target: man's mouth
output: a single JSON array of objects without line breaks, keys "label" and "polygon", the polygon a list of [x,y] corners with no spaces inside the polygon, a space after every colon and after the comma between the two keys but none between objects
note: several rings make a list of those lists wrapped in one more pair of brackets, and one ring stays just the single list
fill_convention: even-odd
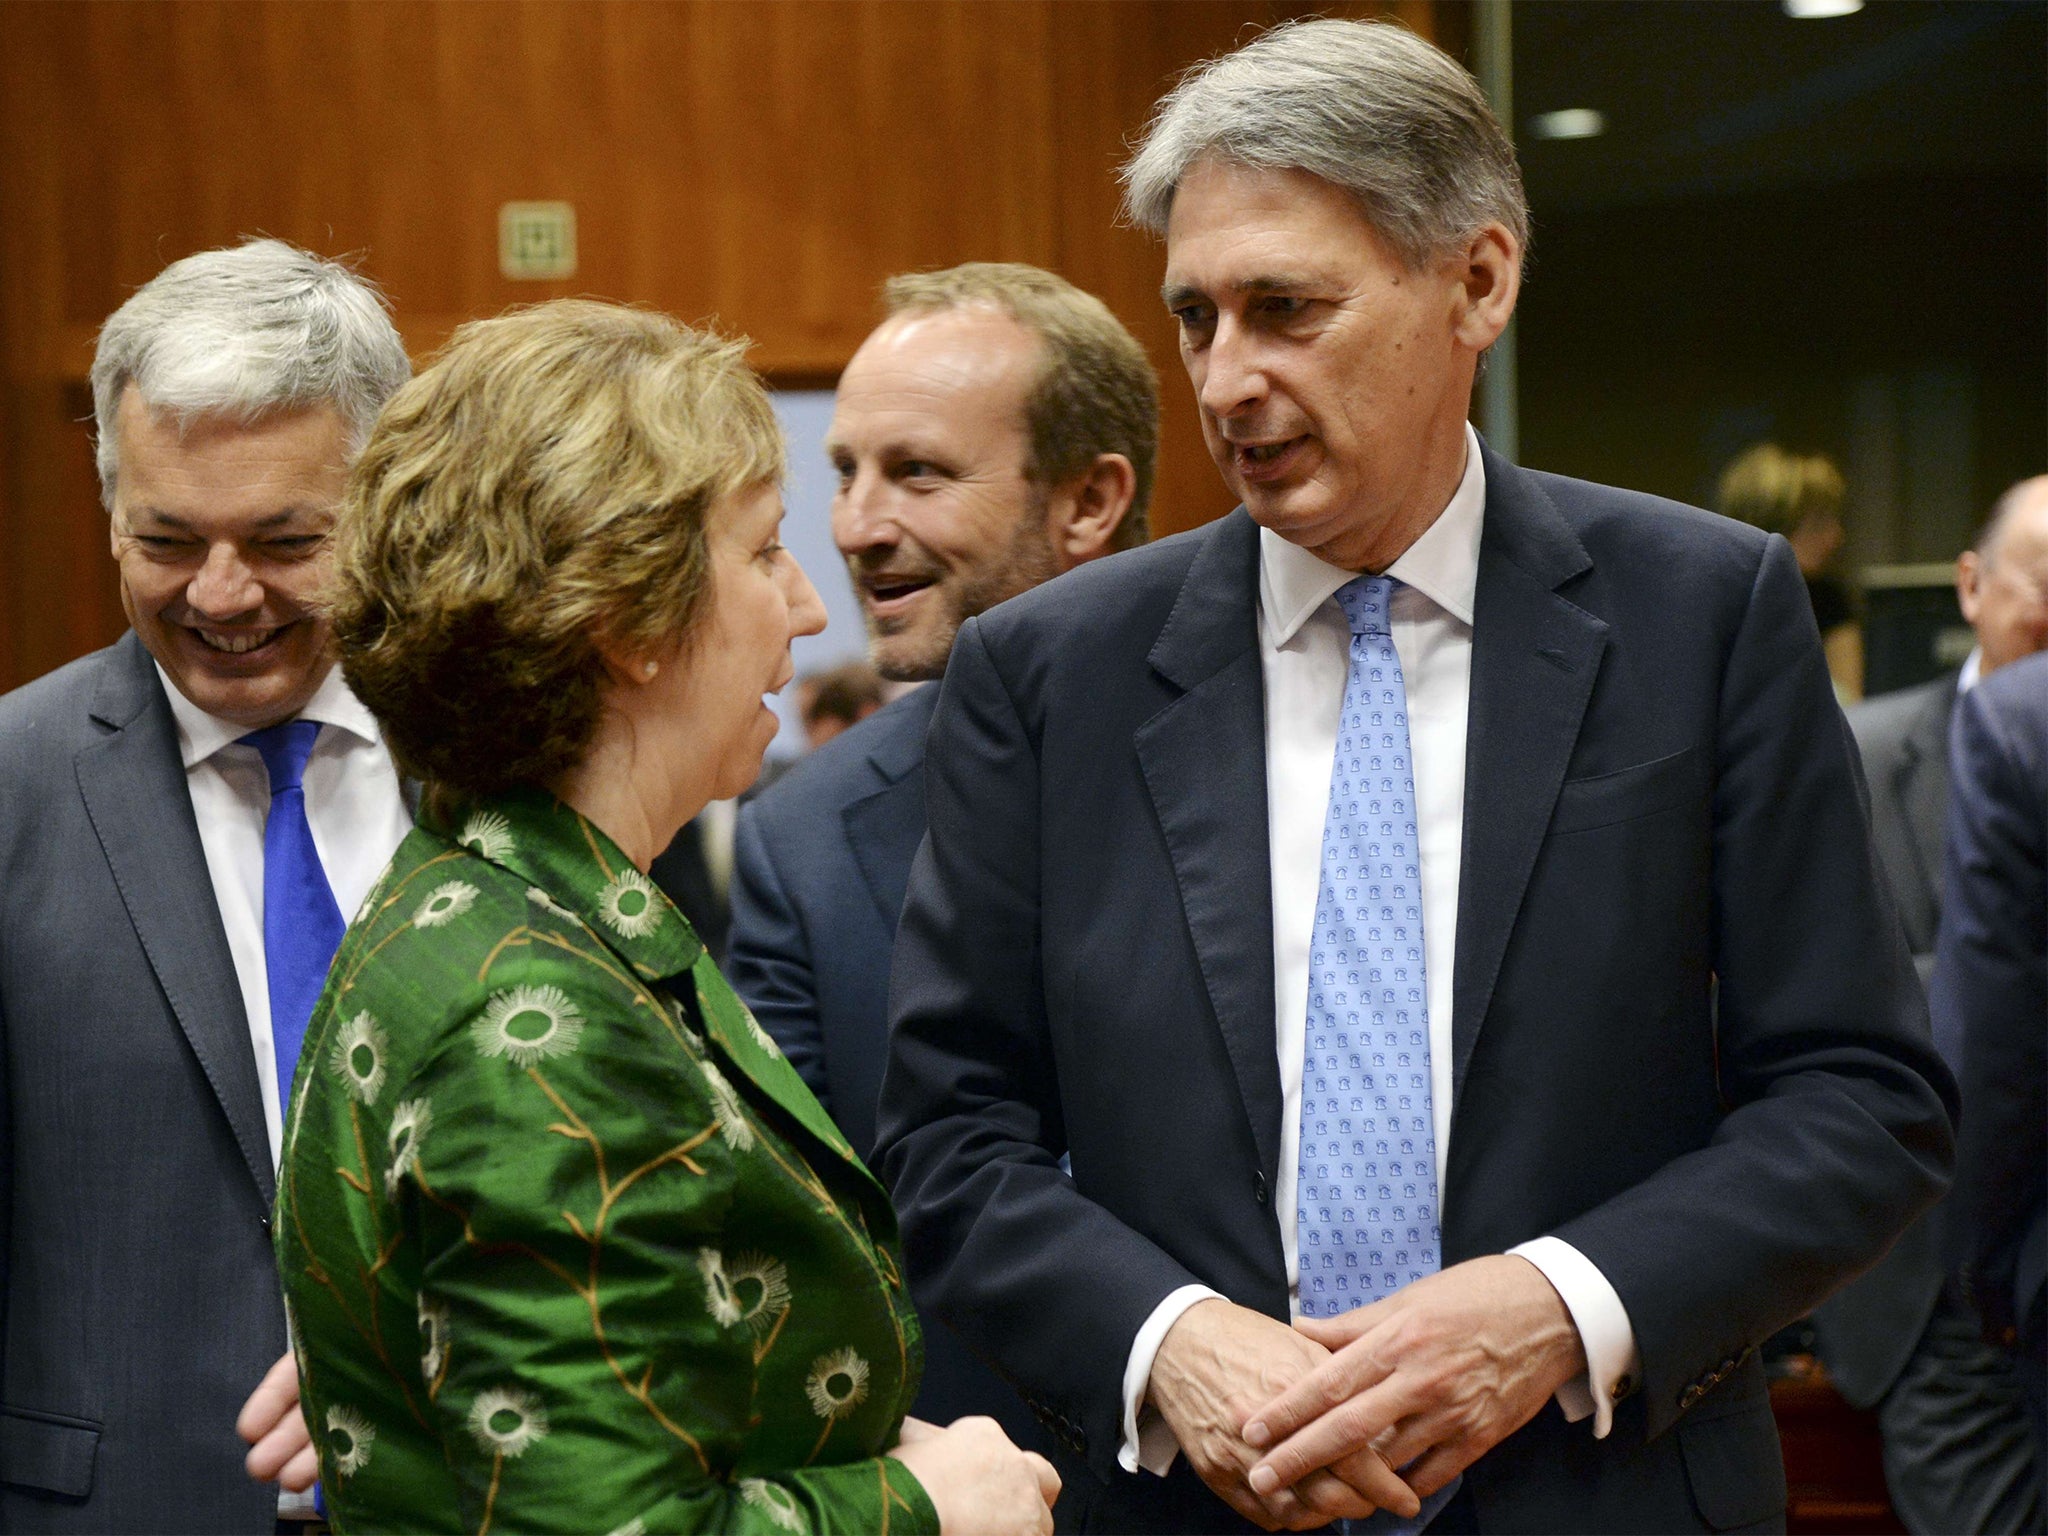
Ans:
[{"label": "man's mouth", "polygon": [[919,574],[885,574],[864,576],[861,583],[862,590],[871,607],[877,611],[893,611],[935,584],[935,577]]},{"label": "man's mouth", "polygon": [[1278,479],[1286,473],[1297,451],[1308,441],[1304,435],[1267,442],[1232,444],[1235,467],[1242,478],[1257,483]]},{"label": "man's mouth", "polygon": [[291,627],[287,624],[259,629],[211,629],[188,625],[186,630],[206,648],[222,655],[241,656],[260,650],[269,645]]}]

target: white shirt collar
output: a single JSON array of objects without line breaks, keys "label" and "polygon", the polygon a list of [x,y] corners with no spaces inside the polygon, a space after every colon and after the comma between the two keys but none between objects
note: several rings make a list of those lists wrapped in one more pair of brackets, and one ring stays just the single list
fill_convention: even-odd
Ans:
[{"label": "white shirt collar", "polygon": [[[1466,423],[1466,463],[1461,481],[1443,511],[1385,573],[1424,595],[1469,628],[1472,624],[1485,500],[1485,473],[1476,432]],[[1310,614],[1359,573],[1337,567],[1265,528],[1260,529],[1260,601],[1267,642],[1275,647],[1287,645]]]},{"label": "white shirt collar", "polygon": [[1978,683],[1982,674],[1981,647],[1974,647],[1963,664],[1957,680],[1957,691],[1958,697],[1968,692]]},{"label": "white shirt collar", "polygon": [[[205,713],[184,696],[158,662],[157,671],[176,721],[183,766],[188,770],[249,733],[247,728]],[[330,667],[324,680],[297,717],[335,726],[373,746],[381,743],[381,732],[374,717],[349,689],[338,664]]]}]

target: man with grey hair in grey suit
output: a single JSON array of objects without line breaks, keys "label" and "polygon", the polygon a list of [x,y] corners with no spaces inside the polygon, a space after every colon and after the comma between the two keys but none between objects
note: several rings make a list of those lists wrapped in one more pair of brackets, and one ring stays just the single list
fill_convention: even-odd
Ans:
[{"label": "man with grey hair in grey suit", "polygon": [[405,794],[373,719],[342,683],[317,603],[327,535],[351,460],[382,404],[410,372],[403,345],[376,292],[352,271],[271,239],[178,260],[132,296],[101,329],[93,371],[98,465],[129,632],[114,643],[0,699],[0,1531],[268,1531],[315,1514],[312,1499],[248,1477],[236,1419],[256,1385],[246,1425],[263,1440],[247,1469],[304,1490],[313,1480],[268,1234],[282,1118],[304,1025],[340,933],[411,824]]}]

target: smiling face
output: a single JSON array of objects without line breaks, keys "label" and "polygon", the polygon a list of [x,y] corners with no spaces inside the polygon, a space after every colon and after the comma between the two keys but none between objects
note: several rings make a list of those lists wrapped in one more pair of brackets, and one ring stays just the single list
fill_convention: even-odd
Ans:
[{"label": "smiling face", "polygon": [[834,540],[845,557],[869,627],[871,659],[885,677],[902,680],[936,677],[943,671],[956,631],[966,619],[1049,578],[1061,568],[1049,530],[1047,498],[1027,475],[1030,453],[1025,403],[1041,367],[1041,343],[1006,313],[969,307],[895,316],[871,334],[842,375],[826,449],[839,477],[831,512]]},{"label": "smiling face", "polygon": [[115,414],[119,466],[110,529],[126,614],[141,639],[183,695],[206,713],[252,731],[291,718],[311,699],[332,664],[327,625],[310,607],[326,575],[326,539],[347,477],[348,428],[340,414],[328,406],[269,417],[253,424],[200,419],[181,432],[175,420],[153,413],[130,385]]},{"label": "smiling face", "polygon": [[1478,355],[1496,338],[1512,310],[1517,253],[1507,232],[1491,225],[1465,250],[1411,272],[1341,189],[1305,171],[1256,169],[1214,158],[1197,161],[1177,184],[1167,226],[1166,302],[1180,323],[1181,356],[1195,390],[1205,440],[1226,481],[1261,525],[1347,569],[1384,570],[1445,507],[1463,471],[1465,422]]},{"label": "smiling face", "polygon": [[741,492],[713,505],[706,517],[709,599],[700,625],[646,687],[641,728],[672,738],[662,758],[684,804],[679,826],[710,800],[736,797],[753,783],[780,723],[764,697],[780,691],[792,678],[791,640],[822,631],[826,620],[825,608],[802,569],[779,541],[783,507],[780,487],[770,484]]}]

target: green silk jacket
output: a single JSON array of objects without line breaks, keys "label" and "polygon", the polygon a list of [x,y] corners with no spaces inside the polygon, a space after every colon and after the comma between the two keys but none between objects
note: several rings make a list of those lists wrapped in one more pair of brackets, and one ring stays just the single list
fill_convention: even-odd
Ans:
[{"label": "green silk jacket", "polygon": [[467,808],[458,825],[427,819],[406,839],[345,937],[308,1029],[288,1113],[274,1232],[326,1502],[338,1532],[937,1532],[937,1514],[912,1473],[888,1457],[921,1372],[922,1348],[886,1196],[793,1070],[726,985],[682,916],[595,826],[547,794],[521,791]]}]

